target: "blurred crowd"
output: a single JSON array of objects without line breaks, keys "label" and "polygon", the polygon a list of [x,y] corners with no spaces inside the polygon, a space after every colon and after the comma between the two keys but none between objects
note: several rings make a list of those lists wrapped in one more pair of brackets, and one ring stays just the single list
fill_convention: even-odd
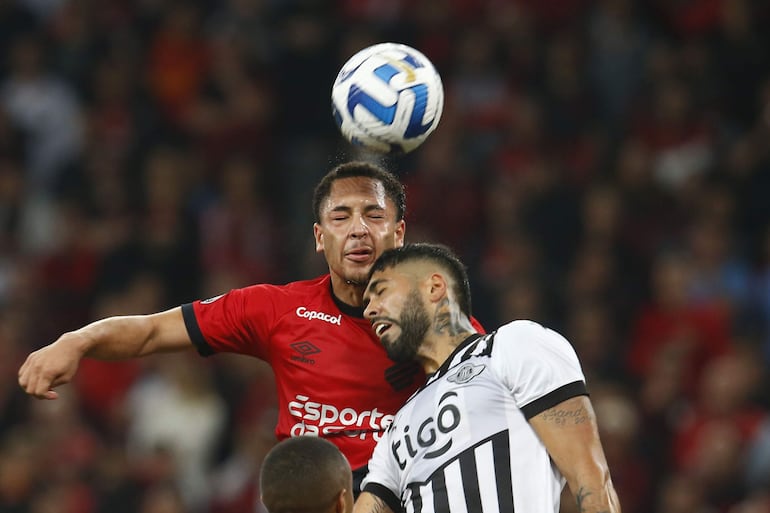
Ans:
[{"label": "blurred crowd", "polygon": [[331,117],[330,88],[339,67],[352,53],[374,42],[397,41],[413,45],[434,61],[443,78],[447,101],[439,128],[419,150],[401,157],[376,157],[408,185],[407,239],[441,241],[456,249],[470,267],[475,315],[488,329],[513,318],[532,318],[559,330],[573,343],[583,363],[616,487],[625,513],[766,513],[770,511],[770,27],[770,5],[760,0],[66,0],[0,0],[0,513],[238,513],[255,511],[257,467],[273,440],[274,400],[270,369],[256,359],[220,355],[205,359],[192,352],[117,363],[84,361],[73,384],[61,388],[61,399],[43,402],[23,396],[15,375],[27,353],[92,320],[115,314],[150,313],[256,282],[280,283],[321,275],[326,265],[312,246],[311,188],[328,169],[351,158],[371,158],[344,143]]}]

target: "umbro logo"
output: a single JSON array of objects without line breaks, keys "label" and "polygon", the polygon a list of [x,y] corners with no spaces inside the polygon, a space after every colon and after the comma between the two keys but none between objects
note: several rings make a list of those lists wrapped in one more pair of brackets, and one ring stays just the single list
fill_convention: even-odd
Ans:
[{"label": "umbro logo", "polygon": [[290,344],[290,347],[299,354],[290,356],[292,360],[304,363],[314,364],[315,360],[308,358],[308,356],[322,352],[317,346],[308,341],[301,341]]},{"label": "umbro logo", "polygon": [[455,372],[447,377],[448,381],[459,384],[463,384],[467,383],[480,374],[485,369],[485,365],[475,365],[471,363],[465,363]]}]

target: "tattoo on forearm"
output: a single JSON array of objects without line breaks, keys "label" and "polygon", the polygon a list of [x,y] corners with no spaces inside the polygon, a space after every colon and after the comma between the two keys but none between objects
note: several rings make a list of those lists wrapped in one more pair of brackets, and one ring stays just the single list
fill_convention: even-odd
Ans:
[{"label": "tattoo on forearm", "polygon": [[545,421],[561,426],[581,424],[588,422],[589,418],[587,411],[583,406],[574,409],[570,409],[555,407],[544,411],[542,415]]},{"label": "tattoo on forearm", "polygon": [[373,501],[372,507],[370,513],[386,513],[390,509],[383,500],[376,496],[372,498],[374,502]]},{"label": "tattoo on forearm", "polygon": [[582,487],[581,487],[576,494],[576,500],[577,508],[580,513],[585,513],[584,504],[585,499],[592,493],[587,491]]},{"label": "tattoo on forearm", "polygon": [[591,509],[587,509],[588,505],[586,503],[587,498],[594,494],[581,486],[575,495],[576,499],[577,510],[581,513],[610,513],[610,511],[606,509],[598,510]]}]

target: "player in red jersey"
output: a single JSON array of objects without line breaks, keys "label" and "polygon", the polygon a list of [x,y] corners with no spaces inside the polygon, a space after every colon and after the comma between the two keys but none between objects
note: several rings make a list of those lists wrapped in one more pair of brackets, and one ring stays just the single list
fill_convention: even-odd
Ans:
[{"label": "player in red jersey", "polygon": [[405,193],[402,185],[393,175],[367,162],[351,162],[336,167],[320,181],[313,197],[315,249],[325,255],[330,274],[281,286],[260,284],[238,289],[217,297],[187,304],[154,314],[105,318],[63,335],[53,343],[30,354],[19,371],[19,383],[27,393],[39,398],[56,399],[54,388],[71,380],[82,357],[110,360],[126,359],[155,353],[179,351],[195,347],[203,355],[230,351],[255,356],[268,362],[273,368],[277,385],[279,416],[276,432],[278,439],[307,434],[324,436],[340,448],[354,470],[356,492],[375,444],[394,414],[424,379],[417,366],[393,364],[363,317],[362,297],[371,265],[384,250],[403,245],[405,230]]}]

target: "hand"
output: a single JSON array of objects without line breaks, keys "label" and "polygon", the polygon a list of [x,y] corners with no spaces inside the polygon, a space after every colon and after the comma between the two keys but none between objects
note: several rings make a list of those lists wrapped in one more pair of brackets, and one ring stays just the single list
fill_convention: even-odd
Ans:
[{"label": "hand", "polygon": [[68,333],[61,336],[57,341],[30,354],[19,370],[18,376],[20,386],[27,393],[39,399],[58,399],[58,393],[53,388],[69,382],[75,374],[83,354],[81,349],[84,336],[76,333]]}]

